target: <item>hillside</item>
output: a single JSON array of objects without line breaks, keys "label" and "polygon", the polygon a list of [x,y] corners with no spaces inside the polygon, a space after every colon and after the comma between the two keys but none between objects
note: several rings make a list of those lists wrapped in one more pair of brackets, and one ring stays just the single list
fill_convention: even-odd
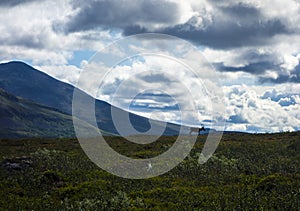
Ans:
[{"label": "hillside", "polygon": [[[75,135],[74,131],[73,124],[72,116],[63,113],[56,109],[37,104],[28,100],[15,96],[4,91],[0,89],[0,138],[13,138],[36,137],[74,137]],[[86,127],[86,123],[82,122],[82,127]]]}]

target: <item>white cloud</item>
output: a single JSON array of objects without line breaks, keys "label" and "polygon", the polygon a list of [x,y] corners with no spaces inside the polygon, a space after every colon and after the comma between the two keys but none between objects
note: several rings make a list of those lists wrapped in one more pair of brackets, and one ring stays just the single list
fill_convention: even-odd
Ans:
[{"label": "white cloud", "polygon": [[[252,88],[245,86],[240,86],[224,87],[228,100],[226,108],[227,110],[228,128],[240,128],[247,127],[248,129],[253,128],[262,132],[290,131],[299,130],[300,118],[300,105],[298,101],[299,97],[299,94],[292,93],[288,94],[288,93],[283,94],[278,90],[280,87],[273,88],[271,92],[267,90],[261,95],[257,94]],[[294,99],[298,99],[293,102],[290,101]]]},{"label": "white cloud", "polygon": [[57,33],[53,28],[53,23],[59,20],[62,20],[72,13],[72,8],[68,1],[60,1],[56,2],[50,1],[36,1],[36,2],[9,8],[0,8],[0,16],[1,20],[0,31],[0,61],[11,60],[24,60],[31,61],[33,65],[56,65],[62,65],[61,68],[67,65],[69,60],[71,59],[75,51],[86,50],[98,51],[104,47],[109,42],[119,37],[120,33],[111,34],[109,30],[97,31],[87,31],[70,34]]},{"label": "white cloud", "polygon": [[291,71],[289,70],[294,70],[294,68],[298,65],[299,61],[300,60],[296,57],[298,56],[290,55],[285,55],[284,58],[284,64],[281,65],[281,67],[285,69]]},{"label": "white cloud", "polygon": [[34,66],[36,69],[41,70],[51,76],[57,79],[70,84],[76,84],[82,71],[83,70],[73,65],[56,65],[58,66],[52,65],[48,66],[44,65],[42,66]]}]

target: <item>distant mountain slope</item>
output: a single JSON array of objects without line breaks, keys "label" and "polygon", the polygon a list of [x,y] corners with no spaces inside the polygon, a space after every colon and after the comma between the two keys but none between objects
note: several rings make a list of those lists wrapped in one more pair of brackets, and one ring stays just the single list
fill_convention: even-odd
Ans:
[{"label": "distant mountain slope", "polygon": [[[36,137],[73,137],[75,136],[72,119],[71,115],[64,114],[55,109],[40,105],[32,102],[10,94],[0,89],[0,138],[13,138]],[[82,122],[82,127],[86,127],[86,123]]]},{"label": "distant mountain slope", "polygon": [[[69,115],[72,115],[72,101],[74,88],[73,86],[55,79],[48,75],[22,62],[8,62],[10,63],[0,64],[0,88],[12,94],[45,106],[57,109],[62,112]],[[100,100],[95,100],[95,107],[96,118],[99,128],[110,133],[118,134],[111,117],[111,113],[112,105]],[[147,131],[150,128],[149,119],[130,113],[129,114],[131,122],[134,128],[141,132]],[[178,134],[180,126],[175,124],[168,123],[164,135],[174,135]],[[80,92],[80,97],[82,102],[89,100],[94,100],[91,96],[83,92]],[[89,122],[90,119],[84,114],[84,105],[79,119]],[[123,114],[128,114],[128,112],[115,108]],[[160,125],[163,123],[157,120],[154,124]]]}]

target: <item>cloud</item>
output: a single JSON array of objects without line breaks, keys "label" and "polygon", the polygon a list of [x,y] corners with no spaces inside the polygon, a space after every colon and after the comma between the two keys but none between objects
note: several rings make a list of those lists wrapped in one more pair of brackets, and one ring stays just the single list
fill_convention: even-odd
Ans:
[{"label": "cloud", "polygon": [[28,3],[33,2],[39,1],[37,0],[1,0],[0,3],[0,7],[12,7]]},{"label": "cloud", "polygon": [[246,2],[227,1],[227,2],[214,1],[198,3],[191,1],[185,3],[184,5],[177,2],[163,1],[159,4],[156,0],[150,1],[138,1],[134,0],[128,1],[91,1],[84,1],[72,1],[72,12],[60,21],[53,23],[53,28],[62,30],[67,33],[82,32],[107,29],[119,31],[125,35],[129,35],[147,32],[156,32],[168,34],[182,38],[191,41],[197,45],[201,45],[217,51],[232,51],[231,62],[224,59],[217,62],[213,62],[217,70],[225,72],[238,72],[242,71],[256,75],[261,83],[272,82],[270,83],[299,82],[299,72],[297,68],[290,72],[290,76],[286,74],[286,66],[283,65],[283,57],[287,55],[292,55],[299,49],[284,47],[286,52],[283,52],[280,45],[283,41],[293,47],[293,42],[290,37],[295,36],[297,37],[300,31],[295,20],[300,20],[297,10],[300,6],[289,0],[286,5],[290,10],[280,10],[276,9],[272,10],[269,8],[279,8],[283,5],[278,1],[261,3],[256,1]]},{"label": "cloud", "polygon": [[[211,62],[215,69],[223,73],[236,73],[240,72],[249,73],[256,77],[257,84],[258,83],[264,84],[269,83],[277,84],[284,83],[300,83],[300,55],[297,49],[294,48],[294,42],[289,43],[287,39],[285,47],[280,46],[280,44],[267,47],[259,47],[261,48],[250,47],[228,50],[221,50],[205,49],[203,53],[210,62]],[[291,48],[286,49],[288,45]]]},{"label": "cloud", "polygon": [[[226,3],[219,1],[204,1],[202,2],[190,1],[183,3],[165,0],[161,1],[153,0],[149,1],[127,0],[129,1],[105,0],[97,0],[79,1],[72,1],[73,11],[66,18],[59,22],[53,24],[53,28],[61,30],[67,33],[98,29],[110,29],[121,30],[124,35],[129,35],[147,32],[156,32],[168,34],[192,41],[198,45],[204,45],[210,48],[219,49],[229,49],[247,46],[262,46],[272,44],[277,36],[286,34],[289,35],[299,32],[299,28],[296,23],[299,18],[299,5],[293,1],[289,1],[284,5],[291,10],[279,10],[274,7],[279,7],[283,5],[279,1],[262,3],[255,1],[246,2],[227,1]],[[271,10],[272,6],[276,9]],[[293,19],[289,18],[293,15]]]},{"label": "cloud", "polygon": [[[299,37],[300,30],[296,20],[300,20],[299,10],[300,6],[292,1],[288,1],[285,5],[289,9],[279,9],[283,4],[279,1],[272,2],[268,1],[263,3],[258,1],[243,2],[229,1],[224,2],[218,1],[205,1],[200,3],[193,1],[189,1],[184,4],[178,2],[168,1],[161,1],[160,5],[156,0],[150,1],[138,1],[134,0],[126,1],[76,1],[71,2],[73,11],[64,19],[53,26],[55,28],[59,28],[67,33],[81,32],[91,30],[103,29],[118,30],[125,35],[129,35],[148,32],[155,32],[167,34],[179,37],[190,41],[197,45],[205,46],[209,49],[214,49],[217,51],[231,51],[236,55],[231,55],[231,63],[224,59],[217,62],[213,62],[218,71],[233,72],[242,71],[256,75],[261,83],[272,82],[272,83],[299,82],[299,77],[298,70],[291,72],[291,76],[286,75],[286,68],[283,64],[283,57],[287,55],[291,55],[300,50],[293,47],[294,43],[290,38],[294,36]],[[291,47],[289,51],[286,45],[283,53],[281,43],[284,42]]]},{"label": "cloud", "polygon": [[178,105],[171,96],[170,96],[166,94],[155,92],[146,92],[138,95],[133,99],[131,105],[130,103],[130,107],[132,110],[136,110],[140,112],[142,111],[146,112],[150,110],[151,109],[156,109],[159,111],[169,111],[173,110],[178,111],[180,110]]},{"label": "cloud", "polygon": [[158,32],[172,35],[189,40],[195,43],[217,49],[227,49],[245,46],[257,46],[266,45],[272,43],[272,38],[281,34],[289,34],[293,33],[293,29],[282,19],[274,17],[267,17],[263,12],[263,8],[255,7],[249,4],[231,2],[230,4],[224,5],[217,2],[214,2],[212,12],[207,9],[209,5],[208,2],[202,10],[195,10],[193,15],[188,21],[184,23],[157,29],[158,30],[149,29],[146,27],[141,27],[138,25],[134,25],[128,30],[124,30],[125,35],[147,32]]},{"label": "cloud", "polygon": [[[107,0],[93,1],[95,0],[81,1],[77,0],[72,2],[73,9],[77,11],[75,14],[69,16],[65,23],[63,23],[63,30],[68,33],[95,29],[100,27],[105,29],[110,28],[119,28],[124,30],[131,29],[132,31],[132,27],[142,27],[144,26],[148,28],[160,26],[166,24],[172,24],[176,22],[180,14],[177,4],[169,1],[147,0],[133,0],[127,1],[111,0]],[[54,26],[56,29],[58,26]]]},{"label": "cloud", "polygon": [[253,63],[243,66],[239,67],[235,67],[225,66],[224,63],[218,63],[214,64],[214,68],[215,66],[219,71],[223,71],[230,72],[230,71],[235,72],[241,71],[250,73],[255,74],[261,74],[267,71],[268,70],[280,70],[278,66],[268,61],[264,61],[266,62],[261,62]]},{"label": "cloud", "polygon": [[296,109],[300,109],[300,101],[299,94],[287,93],[283,93],[276,89],[265,91],[261,96],[252,89],[244,85],[240,86],[232,86],[224,87],[227,99],[227,120],[228,118],[227,126],[228,130],[236,128],[243,128],[248,131],[265,132],[285,131],[290,130],[290,131],[299,130],[300,118],[300,110],[296,111]]},{"label": "cloud", "polygon": [[256,7],[245,3],[239,2],[236,4],[234,4],[226,6],[220,6],[219,9],[224,13],[230,16],[235,17],[241,19],[248,19],[250,18],[262,16],[262,15],[259,9]]},{"label": "cloud", "polygon": [[[210,50],[215,50],[220,55],[230,55],[213,62],[219,71],[228,72],[244,71],[259,76],[260,82],[282,83],[287,82],[299,82],[299,72],[297,68],[287,76],[286,69],[291,67],[282,66],[283,57],[290,56],[300,51],[294,44],[299,42],[299,36],[300,28],[297,23],[300,18],[299,12],[300,6],[293,1],[288,1],[284,4],[286,9],[281,9],[282,3],[278,1],[267,2],[251,1],[247,2],[225,1],[205,1],[201,2],[189,0],[184,3],[176,1],[162,0],[141,1],[135,0],[121,1],[113,0],[63,1],[56,4],[50,1],[37,1],[31,4],[24,3],[33,1],[25,0],[22,5],[20,1],[2,1],[3,5],[20,5],[7,10],[2,9],[1,19],[3,23],[0,29],[0,41],[5,47],[7,52],[12,52],[12,48],[21,51],[32,49],[55,52],[61,55],[66,55],[78,50],[87,49],[100,50],[104,44],[127,35],[145,32],[159,32],[177,36],[193,42],[194,44],[204,46]],[[13,55],[4,55],[5,59],[20,54],[17,52]],[[62,31],[66,33],[58,33]]]},{"label": "cloud", "polygon": [[79,76],[82,71],[82,69],[72,65],[53,65],[45,66],[47,65],[38,66],[38,65],[33,67],[39,70],[40,70],[57,79],[70,84],[74,84],[73,85],[77,83]]},{"label": "cloud", "polygon": [[263,99],[270,99],[270,100],[278,103],[279,105],[284,106],[296,105],[299,101],[300,94],[283,93],[278,91],[279,90],[273,89],[271,90],[273,91],[266,91],[262,97],[260,98]]},{"label": "cloud", "polygon": [[227,49],[240,47],[245,46],[259,46],[268,44],[272,41],[272,37],[279,34],[289,33],[289,30],[287,28],[280,20],[276,19],[260,21],[261,20],[254,20],[251,22],[240,23],[233,21],[225,21],[220,18],[220,19],[204,28],[199,29],[193,26],[190,22],[161,30],[157,32],[173,35],[185,39],[187,39],[197,44],[207,46],[211,48],[222,49]]},{"label": "cloud", "polygon": [[299,64],[292,70],[288,72],[279,73],[276,77],[260,77],[260,81],[263,83],[269,82],[274,83],[285,83],[289,82],[294,83],[300,83],[300,61]]},{"label": "cloud", "polygon": [[88,31],[69,34],[59,34],[53,31],[52,24],[62,18],[67,14],[71,13],[72,9],[67,0],[58,2],[48,1],[38,1],[31,4],[23,4],[15,7],[5,8],[0,8],[0,16],[1,20],[0,33],[0,61],[19,60],[25,60],[34,65],[45,66],[49,66],[53,65],[54,67],[58,65],[66,66],[76,52],[77,51],[84,50],[97,51],[102,48],[104,45],[121,36],[115,32],[113,36],[109,31]]}]

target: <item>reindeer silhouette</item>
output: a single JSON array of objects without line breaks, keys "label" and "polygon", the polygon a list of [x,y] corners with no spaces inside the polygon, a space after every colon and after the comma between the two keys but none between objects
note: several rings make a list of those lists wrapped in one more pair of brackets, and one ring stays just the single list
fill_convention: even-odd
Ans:
[{"label": "reindeer silhouette", "polygon": [[198,136],[198,134],[202,131],[203,131],[207,130],[205,129],[203,124],[201,124],[202,127],[201,128],[191,127],[190,130],[189,135],[193,134],[192,133],[192,132],[196,132]]}]

